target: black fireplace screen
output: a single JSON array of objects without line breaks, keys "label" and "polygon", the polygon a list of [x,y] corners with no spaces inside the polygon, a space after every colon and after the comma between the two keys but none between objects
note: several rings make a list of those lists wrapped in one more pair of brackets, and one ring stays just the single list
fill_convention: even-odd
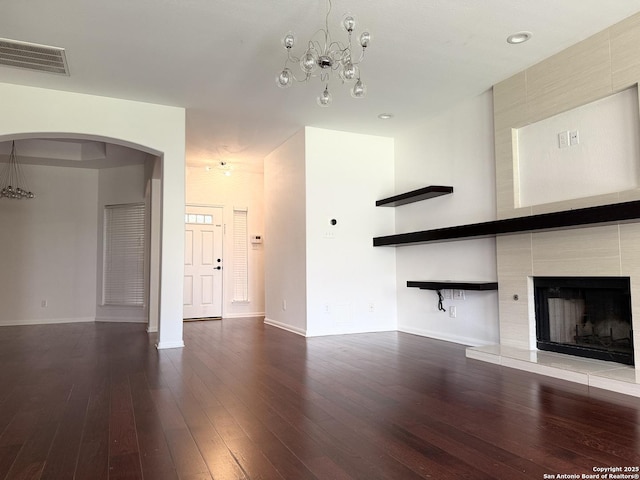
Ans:
[{"label": "black fireplace screen", "polygon": [[538,349],[634,365],[631,308],[630,281],[628,277],[534,277],[537,343]]}]

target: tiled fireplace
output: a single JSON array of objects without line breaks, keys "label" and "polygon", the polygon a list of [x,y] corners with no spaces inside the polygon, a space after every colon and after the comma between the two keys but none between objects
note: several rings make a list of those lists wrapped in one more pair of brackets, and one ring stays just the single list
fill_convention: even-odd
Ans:
[{"label": "tiled fireplace", "polygon": [[[639,367],[608,361],[574,356],[567,353],[545,351],[538,348],[534,279],[567,277],[579,279],[616,278],[628,283],[630,298],[630,324],[632,332],[630,356],[639,358],[640,333],[640,223],[622,224],[503,236],[497,237],[499,298],[500,345],[472,348],[467,351],[467,356],[508,366],[632,395],[640,396],[640,371]],[[616,332],[616,339],[624,334]]]},{"label": "tiled fireplace", "polygon": [[[640,13],[629,18],[493,86],[497,219],[504,219],[640,200],[640,117],[637,87],[640,80],[640,51],[637,46],[640,36]],[[468,356],[640,397],[640,360],[631,365],[540,350],[536,338],[536,310],[534,296],[534,277],[624,277],[629,283],[633,358],[640,359],[640,219],[631,222],[533,233],[501,235],[496,239],[499,292],[499,320],[500,344],[469,349]],[[563,149],[558,144],[558,131],[580,130],[579,144]],[[608,98],[617,103],[611,116],[602,114],[600,101]],[[624,129],[625,133],[618,141],[609,142],[611,135]]]}]

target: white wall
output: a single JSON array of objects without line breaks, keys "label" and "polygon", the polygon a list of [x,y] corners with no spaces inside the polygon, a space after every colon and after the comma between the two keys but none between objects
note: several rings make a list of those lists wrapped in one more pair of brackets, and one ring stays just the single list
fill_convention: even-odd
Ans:
[{"label": "white wall", "polygon": [[[305,127],[265,159],[265,254],[266,322],[306,336],[389,330],[396,330],[395,277],[395,251],[391,249],[373,249],[372,238],[393,228],[394,211],[375,208],[375,201],[393,186],[393,139]],[[337,226],[330,225],[330,219],[337,219]]]},{"label": "white wall", "polygon": [[[393,187],[393,139],[389,138],[306,127],[306,236],[307,286],[307,336],[392,330],[396,329],[395,275],[395,251],[391,248],[373,248],[372,238],[390,232],[393,228],[395,210],[376,207],[374,203]],[[330,225],[330,219],[338,220],[335,226]]]},{"label": "white wall", "polygon": [[[108,205],[139,203],[145,203],[145,168],[144,164],[121,167],[107,168],[99,170],[99,183],[98,196],[96,208],[97,212],[97,259],[96,321],[127,322],[148,322],[148,304],[143,307],[124,306],[102,305],[103,272],[104,208]],[[128,152],[129,155],[147,155],[141,152]],[[112,150],[119,147],[107,147]],[[144,240],[149,241],[149,236]]]},{"label": "white wall", "polygon": [[0,325],[9,325],[93,321],[95,316],[96,286],[97,211],[98,171],[74,168],[22,165],[29,186],[36,195],[35,199],[23,200],[0,199],[0,264],[4,273],[0,276]]},{"label": "white wall", "polygon": [[265,275],[265,322],[304,335],[307,329],[306,313],[307,309],[306,284],[306,238],[305,153],[305,133],[302,129],[264,159],[264,202],[265,236],[264,241],[265,257],[264,261]]},{"label": "white wall", "polygon": [[12,114],[0,117],[0,140],[35,137],[42,138],[60,137],[104,140],[142,150],[162,157],[162,237],[159,348],[183,347],[182,327],[183,258],[184,246],[183,222],[184,218],[184,179],[185,109],[124,100],[7,84],[0,84],[0,96],[3,100],[3,109]]},{"label": "white wall", "polygon": [[[493,220],[496,216],[492,93],[488,92],[463,102],[411,131],[395,138],[395,191],[384,192],[388,196],[430,185],[450,185],[454,187],[453,194],[396,207],[396,233],[400,233]],[[397,275],[398,330],[470,345],[477,345],[497,343],[499,338],[497,293],[465,291],[465,300],[444,300],[445,309],[455,304],[457,312],[456,318],[450,318],[448,313],[437,310],[437,296],[434,291],[406,288],[406,281],[413,280],[497,281],[495,239],[474,239],[470,240],[396,247]]]},{"label": "white wall", "polygon": [[[202,167],[186,167],[186,203],[196,205],[223,206],[225,230],[223,241],[223,256],[225,265],[233,266],[233,207],[247,207],[248,235],[264,235],[264,176],[262,170],[241,165],[234,165],[231,176],[225,176],[223,171],[214,167],[207,171]],[[233,302],[233,268],[224,268],[223,295],[223,317],[228,318],[252,316],[263,316],[265,311],[264,302],[264,244],[249,244],[248,257],[249,291],[249,302]]]}]

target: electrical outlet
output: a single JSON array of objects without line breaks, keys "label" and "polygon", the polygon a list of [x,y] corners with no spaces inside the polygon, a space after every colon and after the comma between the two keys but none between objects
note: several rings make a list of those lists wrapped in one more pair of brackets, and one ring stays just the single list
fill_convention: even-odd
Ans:
[{"label": "electrical outlet", "polygon": [[456,300],[464,300],[465,296],[464,294],[464,290],[455,289],[454,291],[453,289],[453,299]]},{"label": "electrical outlet", "polygon": [[578,145],[579,143],[579,132],[578,130],[574,130],[570,132],[569,137],[569,142],[571,146]]},{"label": "electrical outlet", "polygon": [[42,300],[41,303],[41,307],[43,308],[47,308],[48,306],[48,301],[46,300]]},{"label": "electrical outlet", "polygon": [[449,317],[452,318],[456,318],[456,314],[457,314],[455,306],[450,306],[449,309]]},{"label": "electrical outlet", "polygon": [[452,290],[450,289],[445,289],[443,290],[444,298],[447,299],[451,299],[452,297]]},{"label": "electrical outlet", "polygon": [[369,312],[371,312],[371,313],[375,311],[375,305],[372,301],[370,304],[369,302]]}]

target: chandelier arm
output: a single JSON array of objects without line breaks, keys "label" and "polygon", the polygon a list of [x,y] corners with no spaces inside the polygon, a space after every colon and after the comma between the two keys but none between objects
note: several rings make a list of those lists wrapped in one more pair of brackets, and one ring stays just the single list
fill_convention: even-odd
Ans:
[{"label": "chandelier arm", "polygon": [[291,55],[290,49],[287,49],[287,60],[286,58],[284,67],[286,68],[288,62],[297,63],[301,60],[297,57],[293,55]]},{"label": "chandelier arm", "polygon": [[313,75],[311,75],[310,73],[300,72],[304,74],[304,78],[299,78],[295,75],[294,71],[290,70],[291,76],[296,82],[303,83],[308,81]]},{"label": "chandelier arm", "polygon": [[359,58],[356,60],[352,60],[352,63],[355,65],[359,64],[363,61],[365,54],[365,52],[366,48],[362,48]]}]

